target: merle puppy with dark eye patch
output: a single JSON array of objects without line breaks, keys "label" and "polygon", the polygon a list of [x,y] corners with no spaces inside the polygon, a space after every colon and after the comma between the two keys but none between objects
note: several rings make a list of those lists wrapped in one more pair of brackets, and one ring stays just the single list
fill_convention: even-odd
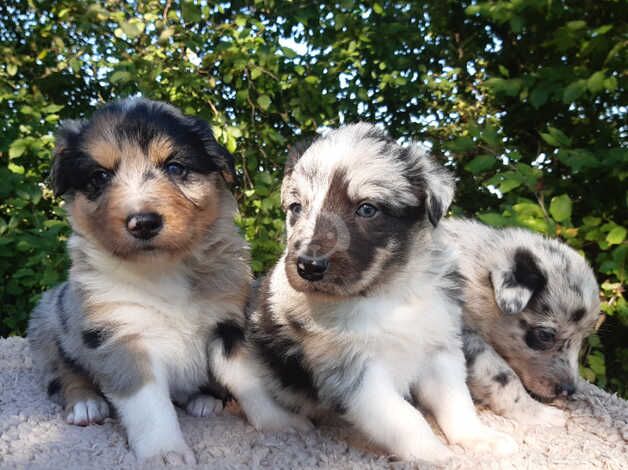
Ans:
[{"label": "merle puppy with dark eye patch", "polygon": [[256,428],[308,427],[308,422],[279,408],[263,389],[256,364],[244,340],[244,311],[251,278],[248,249],[233,222],[237,204],[226,184],[233,179],[233,157],[215,141],[208,124],[197,118],[185,116],[171,105],[140,99],[108,103],[88,120],[66,122],[58,132],[52,174],[53,190],[64,198],[73,233],[68,243],[72,264],[68,281],[45,294],[31,316],[28,333],[35,365],[42,369],[49,396],[63,405],[66,422],[83,426],[100,422],[110,415],[110,405],[115,407],[127,432],[129,443],[139,459],[162,458],[168,462],[192,463],[195,459],[183,438],[171,399],[181,404],[191,415],[206,416],[222,409],[222,399],[234,395]]},{"label": "merle puppy with dark eye patch", "polygon": [[458,251],[459,265],[463,288],[465,330],[464,343],[469,372],[468,382],[474,399],[501,414],[527,424],[563,425],[565,418],[561,410],[541,404],[538,400],[545,402],[572,395],[576,390],[578,375],[578,356],[583,340],[592,332],[599,317],[599,290],[594,274],[585,259],[565,244],[522,229],[495,229],[469,220],[449,219],[442,222],[447,244]]},{"label": "merle puppy with dark eye patch", "polygon": [[246,329],[266,369],[265,380],[276,398],[287,407],[308,416],[326,410],[340,414],[373,441],[404,460],[445,461],[451,453],[433,433],[422,414],[409,403],[415,399],[432,412],[450,443],[456,443],[472,449],[508,453],[516,446],[509,437],[483,426],[477,417],[465,381],[465,367],[460,336],[461,318],[454,263],[440,242],[439,222],[451,202],[454,184],[450,175],[417,145],[401,146],[373,125],[361,123],[334,130],[308,147],[296,147],[289,156],[281,191],[282,203],[287,212],[287,244],[284,254],[263,283]]}]

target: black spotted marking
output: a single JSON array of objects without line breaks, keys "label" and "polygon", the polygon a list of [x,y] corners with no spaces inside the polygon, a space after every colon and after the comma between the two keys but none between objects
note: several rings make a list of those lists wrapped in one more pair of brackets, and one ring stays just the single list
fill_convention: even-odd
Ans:
[{"label": "black spotted marking", "polygon": [[234,321],[224,321],[217,324],[215,328],[214,333],[217,337],[221,339],[223,343],[224,353],[226,357],[230,357],[244,341],[244,329]]},{"label": "black spotted marking", "polygon": [[579,308],[573,312],[570,318],[571,321],[575,323],[579,322],[585,316],[586,312],[587,311],[583,308]]},{"label": "black spotted marking", "polygon": [[536,256],[526,248],[519,248],[515,251],[513,275],[517,284],[525,287],[536,293],[542,291],[545,287],[547,283],[547,278],[543,271],[539,267]]},{"label": "black spotted marking", "polygon": [[70,283],[65,282],[61,287],[58,293],[56,300],[56,310],[62,329],[64,333],[68,333],[69,330],[68,325],[68,316],[64,306],[66,293]]},{"label": "black spotted marking", "polygon": [[467,367],[472,367],[478,356],[486,350],[486,344],[482,338],[473,330],[468,328],[463,328],[463,351],[465,356]]},{"label": "black spotted marking", "polygon": [[503,387],[504,387],[509,383],[510,379],[510,375],[507,371],[503,371],[493,376],[493,381],[497,382],[499,384]]},{"label": "black spotted marking", "polygon": [[456,269],[451,269],[443,278],[445,285],[438,288],[444,293],[449,300],[461,306],[464,304],[464,287],[467,281],[467,279]]},{"label": "black spotted marking", "polygon": [[520,319],[518,323],[519,327],[523,330],[527,330],[528,328],[528,324],[524,319]]},{"label": "black spotted marking", "polygon": [[303,352],[299,344],[290,337],[290,326],[276,323],[273,318],[272,308],[268,300],[270,296],[270,290],[269,286],[273,270],[267,274],[262,285],[259,296],[261,300],[259,308],[260,314],[260,321],[251,325],[251,339],[261,359],[272,370],[283,386],[302,393],[311,399],[318,400],[318,391],[314,384],[312,372],[305,362]]},{"label": "black spotted marking", "polygon": [[49,397],[51,397],[60,392],[61,388],[61,382],[59,378],[58,377],[53,379],[48,383],[47,389],[47,393]]},{"label": "black spotted marking", "polygon": [[104,329],[88,329],[81,332],[83,342],[86,347],[90,349],[97,349],[113,334],[109,331]]}]

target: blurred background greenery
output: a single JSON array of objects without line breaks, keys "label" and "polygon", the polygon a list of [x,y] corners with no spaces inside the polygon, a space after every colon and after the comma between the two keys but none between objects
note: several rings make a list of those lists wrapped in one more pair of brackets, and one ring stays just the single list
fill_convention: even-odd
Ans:
[{"label": "blurred background greenery", "polygon": [[5,0],[0,3],[0,273],[0,335],[23,335],[30,310],[42,291],[64,279],[68,263],[64,243],[69,233],[62,210],[47,184],[54,130],[61,119],[88,116],[98,105],[115,98],[138,94],[172,103],[212,122],[218,140],[236,155],[241,184],[236,189],[241,208],[239,223],[252,246],[255,272],[264,272],[281,251],[283,224],[278,189],[287,148],[304,134],[358,120],[380,122],[396,137],[424,141],[458,177],[458,190],[452,213],[478,217],[489,225],[519,225],[563,240],[586,256],[597,272],[606,319],[597,333],[588,339],[581,361],[583,377],[609,390],[628,396],[628,308],[625,298],[628,154],[626,148],[626,58],[628,9],[622,0],[558,0],[375,2],[354,1],[312,2],[263,0],[244,2],[153,1]]}]

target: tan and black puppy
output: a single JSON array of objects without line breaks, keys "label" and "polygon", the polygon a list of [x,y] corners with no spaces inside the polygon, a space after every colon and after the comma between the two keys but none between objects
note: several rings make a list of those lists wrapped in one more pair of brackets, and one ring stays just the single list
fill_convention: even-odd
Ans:
[{"label": "tan and black puppy", "polygon": [[474,399],[501,414],[527,424],[564,424],[564,415],[560,409],[540,404],[575,393],[578,376],[578,356],[583,340],[592,332],[599,317],[599,290],[594,274],[585,259],[565,244],[522,229],[495,229],[474,221],[458,219],[443,220],[444,239],[448,246],[458,252],[458,261],[463,288],[465,330],[463,336],[469,372],[468,382]]},{"label": "tan and black puppy", "polygon": [[401,146],[376,127],[362,122],[329,132],[306,149],[296,148],[289,158],[282,186],[282,203],[287,212],[287,245],[282,257],[262,285],[256,306],[250,317],[249,334],[265,367],[267,384],[279,402],[308,416],[327,409],[340,414],[371,440],[402,459],[440,461],[449,459],[449,449],[435,436],[421,412],[410,404],[413,399],[432,412],[449,442],[476,450],[508,453],[517,446],[512,439],[483,425],[477,417],[465,382],[466,372],[460,335],[461,318],[455,261],[441,242],[439,222],[454,196],[452,177],[417,145]]},{"label": "tan and black puppy", "polygon": [[58,132],[52,176],[54,191],[64,197],[73,232],[67,246],[72,260],[69,281],[46,293],[32,315],[28,335],[35,365],[42,369],[49,394],[64,406],[67,423],[82,425],[100,422],[110,415],[112,404],[125,426],[131,447],[139,458],[162,457],[168,462],[194,462],[194,457],[183,438],[171,399],[181,404],[194,416],[205,416],[222,409],[222,399],[227,392],[237,398],[253,425],[259,428],[307,427],[307,423],[277,407],[260,386],[257,368],[243,340],[244,313],[251,277],[248,248],[232,221],[237,205],[225,182],[233,178],[233,157],[217,144],[208,125],[200,119],[185,116],[171,105],[133,98],[110,104],[97,111],[90,120],[66,122]]}]

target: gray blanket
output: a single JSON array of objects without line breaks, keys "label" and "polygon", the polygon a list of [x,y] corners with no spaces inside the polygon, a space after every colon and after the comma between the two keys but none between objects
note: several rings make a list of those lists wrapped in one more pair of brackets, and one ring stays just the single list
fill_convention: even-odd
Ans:
[{"label": "gray blanket", "polygon": [[[107,468],[133,468],[138,466],[133,455],[128,449],[123,429],[118,422],[111,420],[102,425],[82,428],[65,424],[61,416],[60,408],[49,401],[33,370],[26,340],[19,338],[0,339],[0,468],[102,469]],[[244,468],[297,469],[320,468],[330,469],[365,468],[414,468],[411,464],[390,461],[384,454],[369,446],[361,436],[347,425],[339,422],[326,421],[307,434],[257,432],[240,417],[236,407],[231,407],[220,416],[208,418],[195,418],[179,413],[184,435],[198,458],[199,468],[226,469]],[[542,469],[550,468],[567,469],[628,469],[628,403],[589,384],[581,383],[581,390],[574,399],[566,404],[570,416],[566,428],[522,428],[507,420],[487,412],[481,412],[482,420],[491,426],[512,434],[519,443],[519,453],[500,459],[487,455],[472,455],[454,447],[457,456],[449,468]]]}]

